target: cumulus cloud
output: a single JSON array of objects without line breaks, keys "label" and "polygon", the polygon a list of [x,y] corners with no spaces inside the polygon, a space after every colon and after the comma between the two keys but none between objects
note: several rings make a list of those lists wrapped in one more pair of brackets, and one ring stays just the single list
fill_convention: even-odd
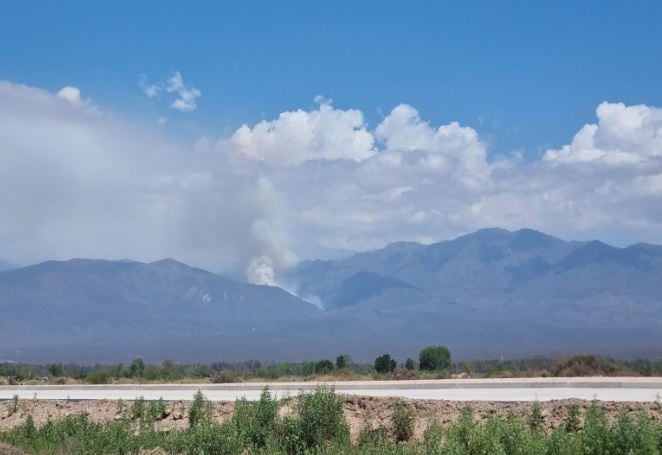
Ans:
[{"label": "cumulus cloud", "polygon": [[361,111],[334,107],[329,100],[318,98],[315,108],[285,112],[274,119],[243,126],[225,138],[201,139],[194,144],[180,143],[162,135],[155,124],[143,126],[89,110],[90,104],[72,87],[57,93],[2,81],[0,85],[0,208],[0,259],[23,263],[52,258],[85,257],[132,258],[149,261],[167,256],[263,284],[279,283],[279,274],[303,258],[333,255],[340,251],[376,248],[396,240],[436,241],[492,225],[510,228],[531,227],[569,238],[597,237],[619,243],[645,241],[662,243],[662,117],[657,107],[604,103],[597,107],[595,122],[581,127],[567,145],[546,152],[542,160],[524,162],[516,155],[491,159],[485,142],[474,128],[454,122],[438,125],[423,120],[414,107],[404,104],[394,107],[377,126],[367,126]]},{"label": "cumulus cloud", "polygon": [[197,101],[202,96],[202,92],[193,86],[185,84],[179,71],[175,71],[169,78],[162,82],[152,84],[148,83],[146,75],[141,75],[139,79],[139,84],[145,93],[150,99],[158,96],[164,92],[171,95],[174,95],[174,99],[171,101],[170,108],[183,112],[191,112],[197,110]]},{"label": "cumulus cloud", "polygon": [[361,110],[342,110],[333,108],[329,100],[316,96],[319,108],[311,111],[300,110],[282,113],[276,120],[260,122],[253,126],[243,125],[223,144],[232,154],[250,160],[261,161],[273,166],[284,166],[300,164],[308,160],[321,159],[329,160],[338,159],[346,159],[360,161],[375,155],[373,135],[368,131]]},{"label": "cumulus cloud", "polygon": [[80,91],[78,88],[70,86],[66,86],[57,93],[57,97],[64,99],[74,105],[81,105],[83,102],[80,96]]},{"label": "cumulus cloud", "polygon": [[615,166],[639,163],[643,163],[652,158],[662,157],[662,109],[642,105],[634,106],[627,106],[622,103],[609,103],[603,102],[598,107],[596,111],[598,123],[585,125],[575,136],[571,143],[557,150],[550,149],[546,152],[543,159],[553,163],[569,163],[590,162],[601,163]]}]

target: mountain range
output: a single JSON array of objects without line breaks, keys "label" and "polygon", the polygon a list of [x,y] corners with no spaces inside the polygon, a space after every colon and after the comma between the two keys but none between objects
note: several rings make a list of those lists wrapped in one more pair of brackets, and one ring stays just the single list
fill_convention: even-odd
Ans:
[{"label": "mountain range", "polygon": [[138,355],[153,360],[205,361],[258,359],[271,360],[304,360],[350,353],[358,360],[370,360],[385,351],[399,357],[414,356],[423,345],[445,343],[458,358],[486,358],[588,352],[627,357],[662,356],[662,246],[638,243],[622,249],[596,241],[565,241],[528,228],[512,232],[501,229],[486,229],[454,239],[427,245],[401,241],[375,251],[359,253],[342,260],[304,260],[283,278],[300,298],[277,287],[246,284],[168,259],[151,263],[93,260],[50,261],[28,267],[0,271],[0,359],[47,361],[61,360],[94,361],[125,360]]}]

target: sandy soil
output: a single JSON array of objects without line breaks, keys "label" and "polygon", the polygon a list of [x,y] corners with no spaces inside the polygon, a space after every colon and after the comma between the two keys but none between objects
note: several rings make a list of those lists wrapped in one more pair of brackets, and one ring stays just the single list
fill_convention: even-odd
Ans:
[{"label": "sandy soil", "polygon": [[[129,413],[132,404],[129,400],[118,407],[118,402],[108,400],[80,401],[20,400],[17,412],[12,412],[13,403],[9,401],[0,402],[0,431],[22,424],[30,414],[37,425],[70,415],[85,413],[93,422],[103,422],[125,418]],[[525,415],[530,412],[532,403],[459,402],[435,400],[403,400],[413,407],[416,417],[415,438],[420,438],[427,427],[435,422],[445,425],[455,421],[464,407],[470,405],[473,409],[477,420],[482,420],[491,414],[505,415],[510,410],[517,415]],[[389,428],[392,413],[398,399],[369,397],[347,396],[345,406],[345,416],[350,426],[354,440],[363,428],[375,428],[381,425]],[[662,405],[658,403],[642,403],[600,402],[610,419],[616,419],[621,412],[634,413],[643,412],[655,421],[662,422]],[[156,423],[161,432],[188,428],[187,412],[190,401],[171,401],[166,403],[166,415]],[[550,429],[555,428],[562,424],[567,415],[567,407],[573,403],[579,405],[582,410],[589,406],[591,402],[579,400],[558,400],[540,403],[545,424]],[[220,422],[231,418],[235,402],[213,402],[215,419]],[[286,415],[294,410],[296,399],[281,403],[280,415]],[[0,447],[0,455],[12,452],[3,452]]]}]

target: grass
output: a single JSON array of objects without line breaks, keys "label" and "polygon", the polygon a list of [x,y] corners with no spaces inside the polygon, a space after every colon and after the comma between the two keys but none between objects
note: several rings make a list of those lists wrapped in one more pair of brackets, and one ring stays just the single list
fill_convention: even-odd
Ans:
[{"label": "grass", "polygon": [[555,430],[545,430],[539,406],[533,406],[529,415],[520,417],[511,413],[505,416],[491,415],[479,423],[470,407],[465,408],[457,420],[445,426],[435,423],[430,424],[420,440],[413,440],[414,414],[403,401],[396,404],[391,422],[392,428],[365,428],[354,443],[350,442],[349,428],[343,414],[343,399],[331,389],[322,387],[311,393],[301,394],[290,414],[280,417],[279,410],[283,402],[276,400],[266,389],[257,402],[238,400],[232,418],[220,424],[214,421],[209,401],[199,392],[191,409],[189,428],[165,433],[158,431],[157,423],[165,410],[162,401],[145,402],[138,399],[123,420],[101,423],[91,422],[86,415],[69,416],[37,427],[30,416],[22,426],[0,433],[0,441],[33,454],[59,455],[134,454],[157,448],[169,454],[355,454],[359,455],[384,454],[476,455],[483,454],[559,454],[662,454],[662,426],[643,414],[632,417],[623,413],[615,422],[609,422],[599,403],[595,401],[582,416],[578,407],[569,408],[567,420]]}]

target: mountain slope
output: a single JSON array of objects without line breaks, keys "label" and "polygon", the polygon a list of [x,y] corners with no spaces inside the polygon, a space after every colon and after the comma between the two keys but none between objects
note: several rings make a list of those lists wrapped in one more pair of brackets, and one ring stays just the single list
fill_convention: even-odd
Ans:
[{"label": "mountain slope", "polygon": [[[355,299],[342,300],[337,297],[350,277],[363,273],[375,274],[386,280],[395,280],[425,293],[430,301],[440,300],[458,303],[487,313],[510,311],[512,318],[543,320],[564,327],[578,327],[611,328],[662,327],[662,254],[662,248],[654,245],[639,244],[624,248],[616,248],[600,242],[567,242],[530,229],[511,232],[500,229],[486,229],[448,241],[427,245],[399,242],[373,252],[360,253],[342,261],[317,261],[300,263],[293,278],[303,292],[320,298],[328,310],[361,303]],[[401,306],[404,312],[407,305],[404,301]]]},{"label": "mountain slope", "polygon": [[318,309],[279,288],[244,284],[171,260],[165,260],[147,264],[130,261],[113,261],[77,259],[63,262],[51,261],[32,266],[0,273],[0,307],[3,317],[0,321],[0,346],[24,349],[48,346],[62,346],[99,344],[113,347],[122,344],[138,347],[163,343],[163,352],[167,351],[166,346],[213,336],[215,346],[198,346],[197,350],[216,349],[224,343],[245,346],[249,355],[251,346],[265,343],[280,331],[321,317]]},{"label": "mountain slope", "polygon": [[569,242],[529,229],[512,232],[490,228],[452,240],[426,245],[400,241],[377,251],[356,254],[340,261],[302,261],[290,277],[298,286],[298,294],[310,301],[322,300],[324,311],[278,288],[244,284],[169,259],[152,263],[94,260],[49,261],[38,265],[0,272],[0,359],[51,361],[125,361],[139,355],[152,360],[210,361],[251,359],[272,360],[299,360],[329,358],[348,352],[357,360],[370,360],[386,351],[400,358],[415,356],[423,345],[445,343],[458,358],[536,355],[583,352],[628,356],[662,356],[662,246],[640,244],[618,249],[600,242]]}]

